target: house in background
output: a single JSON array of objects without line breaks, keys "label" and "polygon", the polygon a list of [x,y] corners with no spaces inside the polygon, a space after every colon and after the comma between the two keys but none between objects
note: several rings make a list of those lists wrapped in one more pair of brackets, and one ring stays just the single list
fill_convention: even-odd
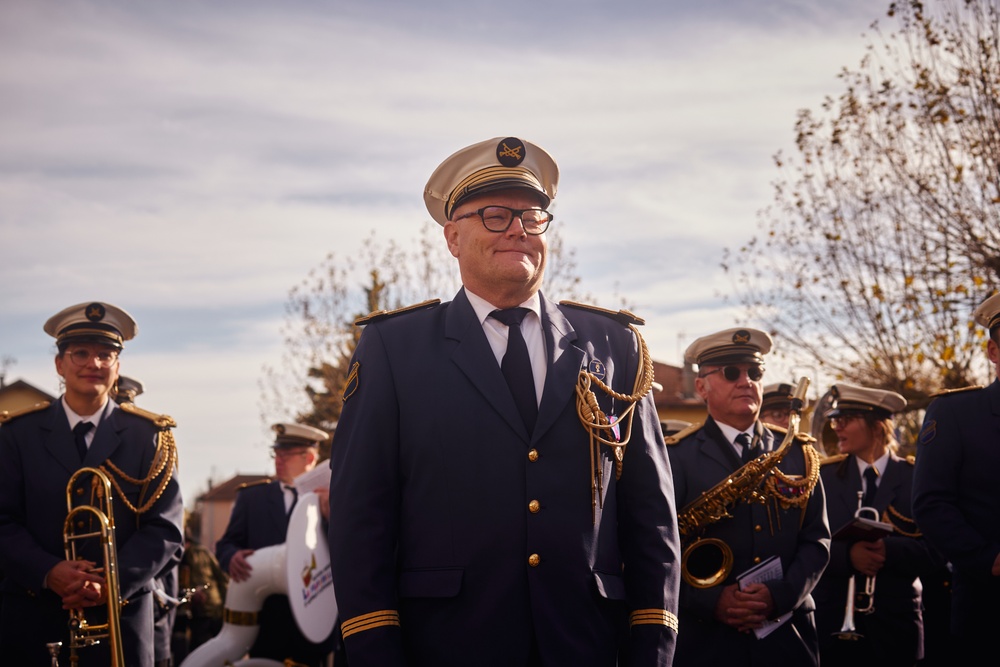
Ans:
[{"label": "house in background", "polygon": [[8,411],[12,413],[35,405],[41,402],[54,402],[57,398],[20,379],[8,384],[0,374],[0,412]]},{"label": "house in background", "polygon": [[237,474],[224,482],[215,485],[196,499],[194,513],[198,515],[198,521],[190,527],[198,532],[194,537],[204,546],[214,552],[216,543],[225,533],[236,498],[238,491],[242,486],[270,479],[269,475],[255,474]]}]

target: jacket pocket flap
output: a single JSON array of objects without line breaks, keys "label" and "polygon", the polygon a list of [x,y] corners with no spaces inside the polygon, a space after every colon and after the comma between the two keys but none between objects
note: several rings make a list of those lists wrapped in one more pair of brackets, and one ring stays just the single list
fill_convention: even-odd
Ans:
[{"label": "jacket pocket flap", "polygon": [[625,600],[625,587],[622,575],[596,571],[594,571],[594,578],[599,593],[607,599],[620,600]]}]

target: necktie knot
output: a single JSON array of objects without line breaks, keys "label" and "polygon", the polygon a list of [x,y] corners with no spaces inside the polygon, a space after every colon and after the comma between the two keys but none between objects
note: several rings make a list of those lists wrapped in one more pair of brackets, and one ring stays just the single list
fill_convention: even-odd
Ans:
[{"label": "necktie knot", "polygon": [[519,327],[522,321],[530,309],[522,307],[495,310],[489,315],[509,327]]},{"label": "necktie knot", "polygon": [[284,491],[290,492],[291,496],[291,502],[288,504],[286,500],[287,508],[286,514],[290,515],[295,506],[297,502],[298,496],[297,489],[294,485],[282,484]]},{"label": "necktie knot", "polygon": [[751,447],[752,439],[748,433],[743,432],[738,434],[735,439],[736,443],[742,446],[741,458],[744,463],[747,463],[755,458],[756,450]]}]

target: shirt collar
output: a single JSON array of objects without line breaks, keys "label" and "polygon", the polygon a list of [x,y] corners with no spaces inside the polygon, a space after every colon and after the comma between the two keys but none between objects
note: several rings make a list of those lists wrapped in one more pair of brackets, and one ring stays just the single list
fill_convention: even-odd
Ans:
[{"label": "shirt collar", "polygon": [[95,427],[98,426],[105,411],[108,406],[109,398],[106,397],[104,403],[99,410],[92,414],[82,416],[73,411],[66,401],[64,394],[61,399],[61,402],[69,422],[71,431],[79,422],[86,421],[92,423]]}]

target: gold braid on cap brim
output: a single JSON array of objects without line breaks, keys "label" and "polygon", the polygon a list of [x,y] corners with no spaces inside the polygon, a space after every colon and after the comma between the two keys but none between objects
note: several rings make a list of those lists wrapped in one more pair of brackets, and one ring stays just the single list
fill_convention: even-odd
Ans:
[{"label": "gold braid on cap brim", "polygon": [[[108,476],[117,493],[128,509],[134,513],[138,522],[139,516],[149,510],[162,494],[178,465],[178,453],[172,429],[177,424],[171,417],[154,413],[137,407],[131,403],[124,403],[119,406],[122,410],[150,420],[159,430],[155,452],[147,474],[144,478],[132,478],[109,460],[100,466]],[[132,504],[120,486],[118,478],[141,488],[137,505]]]},{"label": "gold braid on cap brim", "polygon": [[[585,369],[581,369],[576,387],[578,415],[590,438],[590,445],[592,516],[595,523],[597,503],[603,510],[603,467],[600,460],[600,444],[611,448],[614,455],[616,481],[621,476],[625,450],[630,439],[635,405],[651,390],[654,377],[653,364],[644,340],[633,324],[627,326],[632,330],[639,344],[639,359],[633,393],[629,395],[618,393],[600,379]],[[594,384],[614,399],[628,403],[628,408],[623,411],[614,424],[600,408],[595,393],[590,389]],[[621,439],[615,439],[612,430],[613,426],[620,426]]]}]

